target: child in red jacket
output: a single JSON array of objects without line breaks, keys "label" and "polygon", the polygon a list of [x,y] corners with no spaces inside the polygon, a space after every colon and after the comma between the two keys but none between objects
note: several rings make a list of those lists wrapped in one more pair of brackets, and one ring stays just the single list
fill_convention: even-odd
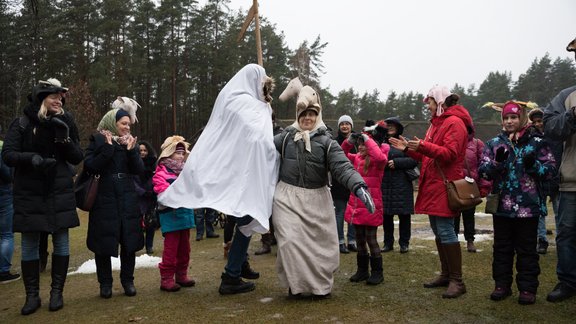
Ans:
[{"label": "child in red jacket", "polygon": [[[353,282],[358,282],[366,280],[368,285],[377,285],[383,281],[383,275],[381,251],[377,239],[377,229],[383,222],[382,216],[383,212],[381,185],[390,147],[383,142],[387,133],[386,124],[383,120],[379,123],[365,128],[363,134],[352,134],[347,140],[342,143],[342,148],[356,169],[363,177],[374,200],[375,210],[371,214],[354,194],[350,196],[345,214],[345,219],[349,224],[353,224],[356,230],[356,238],[358,250],[357,255],[357,271],[349,280]],[[354,145],[358,145],[358,153],[353,155],[350,151]],[[368,272],[368,263],[370,263],[372,272]]]},{"label": "child in red jacket", "polygon": [[[190,254],[190,228],[196,227],[195,226],[193,209],[183,208],[176,209],[160,206],[159,219],[162,233],[164,237],[164,247],[162,256],[162,260],[159,265],[161,277],[161,290],[171,292],[177,291],[182,287],[191,287],[195,285],[195,281],[187,276]],[[185,142],[185,138],[175,135],[166,139],[161,147],[162,151],[160,155],[157,167],[153,178],[154,190],[160,198],[162,193],[174,182],[182,170],[188,153],[189,143]]]}]

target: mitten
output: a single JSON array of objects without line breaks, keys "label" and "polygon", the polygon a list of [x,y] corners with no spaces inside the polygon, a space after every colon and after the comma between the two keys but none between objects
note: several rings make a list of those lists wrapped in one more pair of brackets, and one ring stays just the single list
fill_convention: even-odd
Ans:
[{"label": "mitten", "polygon": [[370,137],[366,134],[361,134],[363,142],[367,142],[368,141]]},{"label": "mitten", "polygon": [[366,207],[369,212],[370,213],[374,213],[375,209],[375,205],[373,200],[371,196],[366,187],[362,186],[360,186],[357,190],[356,188],[355,194],[363,203]]},{"label": "mitten", "polygon": [[36,170],[40,170],[43,162],[43,158],[39,155],[38,154],[34,154],[31,158],[31,164]]},{"label": "mitten", "polygon": [[352,133],[347,139],[349,143],[353,145],[357,145],[358,141],[358,140],[361,136],[361,134],[357,133]]},{"label": "mitten", "polygon": [[55,143],[66,143],[70,142],[69,131],[69,126],[63,121],[59,118],[57,117],[53,117],[52,119],[51,117],[51,122],[54,126],[54,131],[55,135],[54,139]]},{"label": "mitten", "polygon": [[509,153],[504,147],[500,147],[496,150],[495,161],[499,163],[500,163],[508,159]]},{"label": "mitten", "polygon": [[532,152],[525,155],[522,160],[523,160],[524,167],[525,169],[529,169],[533,167],[536,161],[536,156],[534,152]]}]

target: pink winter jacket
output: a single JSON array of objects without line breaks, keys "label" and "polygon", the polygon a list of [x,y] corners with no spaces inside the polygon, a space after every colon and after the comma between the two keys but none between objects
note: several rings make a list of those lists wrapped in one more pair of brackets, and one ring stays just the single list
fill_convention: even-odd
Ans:
[{"label": "pink winter jacket", "polygon": [[165,165],[158,163],[155,173],[152,180],[153,180],[154,189],[155,193],[159,194],[165,191],[177,177],[176,174],[167,169]]},{"label": "pink winter jacket", "polygon": [[382,144],[379,148],[377,143],[373,139],[368,139],[365,143],[367,154],[370,159],[370,163],[366,172],[364,172],[365,158],[359,154],[355,154],[349,153],[353,146],[346,139],[341,145],[343,150],[354,166],[354,167],[362,176],[368,187],[370,193],[374,201],[375,207],[374,213],[370,214],[363,203],[351,192],[345,213],[345,218],[346,222],[359,225],[376,226],[382,225],[383,221],[383,208],[381,188],[381,184],[390,148],[388,144]]},{"label": "pink winter jacket", "polygon": [[466,161],[470,170],[470,174],[468,173],[465,162],[464,167],[464,174],[473,178],[477,183],[482,197],[486,197],[490,193],[492,185],[491,181],[479,177],[478,168],[480,164],[482,157],[482,153],[485,145],[481,140],[472,137],[468,142],[466,153]]}]

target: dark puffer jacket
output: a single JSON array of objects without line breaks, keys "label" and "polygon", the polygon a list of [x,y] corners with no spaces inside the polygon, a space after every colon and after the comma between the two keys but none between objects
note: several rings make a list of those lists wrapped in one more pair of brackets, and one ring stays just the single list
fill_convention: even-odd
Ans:
[{"label": "dark puffer jacket", "polygon": [[137,147],[128,151],[125,146],[112,141],[112,145],[106,143],[103,135],[95,134],[91,136],[84,163],[84,167],[88,172],[100,175],[100,182],[96,199],[93,208],[90,212],[87,242],[88,249],[97,254],[108,256],[118,256],[118,244],[122,244],[122,248],[129,253],[135,252],[143,248],[144,243],[137,195],[133,178],[144,171],[143,162],[139,155]]},{"label": "dark puffer jacket", "polygon": [[[83,155],[79,145],[79,136],[73,117],[67,112],[57,117],[69,126],[70,143],[54,143],[55,125],[52,120],[40,120],[37,115],[39,110],[39,104],[30,103],[24,110],[24,117],[16,118],[11,124],[5,139],[2,156],[7,165],[14,168],[14,219],[13,228],[14,232],[55,232],[61,229],[79,226],[79,221],[76,208],[73,179],[75,172],[73,166],[78,164],[82,161]],[[57,162],[55,167],[48,170],[37,170],[32,165],[32,157],[37,154],[44,158],[54,158]]]},{"label": "dark puffer jacket", "polygon": [[[417,161],[408,156],[403,152],[391,146],[388,155],[388,161],[394,161],[394,170],[386,165],[384,176],[382,182],[382,196],[384,207],[384,215],[397,215],[414,214],[414,209],[413,184],[408,178],[406,174],[407,170],[412,169],[417,166]],[[387,124],[396,126],[397,131],[394,137],[399,138],[403,133],[404,128],[398,117],[391,117],[385,120]]]},{"label": "dark puffer jacket", "polygon": [[306,151],[303,139],[295,143],[294,138],[296,131],[295,127],[289,126],[282,133],[275,136],[274,141],[277,149],[282,155],[282,159],[279,180],[295,186],[311,189],[316,189],[328,185],[328,171],[330,171],[333,177],[347,188],[352,191],[362,185],[366,185],[363,179],[356,171],[336,141],[334,141],[326,134],[326,128],[321,127],[317,130],[310,133],[311,145],[311,152]]}]

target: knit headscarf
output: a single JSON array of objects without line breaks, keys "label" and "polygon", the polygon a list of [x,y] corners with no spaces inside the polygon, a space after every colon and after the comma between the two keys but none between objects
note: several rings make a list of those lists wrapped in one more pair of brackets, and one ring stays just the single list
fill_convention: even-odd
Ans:
[{"label": "knit headscarf", "polygon": [[120,137],[117,131],[116,122],[125,116],[130,117],[130,123],[133,124],[137,121],[136,115],[136,111],[139,106],[137,102],[132,99],[125,97],[118,97],[112,104],[113,108],[106,113],[103,117],[99,123],[96,130],[100,132],[105,131],[109,131],[113,136],[114,140],[121,144],[125,144],[127,138],[130,134]]}]

